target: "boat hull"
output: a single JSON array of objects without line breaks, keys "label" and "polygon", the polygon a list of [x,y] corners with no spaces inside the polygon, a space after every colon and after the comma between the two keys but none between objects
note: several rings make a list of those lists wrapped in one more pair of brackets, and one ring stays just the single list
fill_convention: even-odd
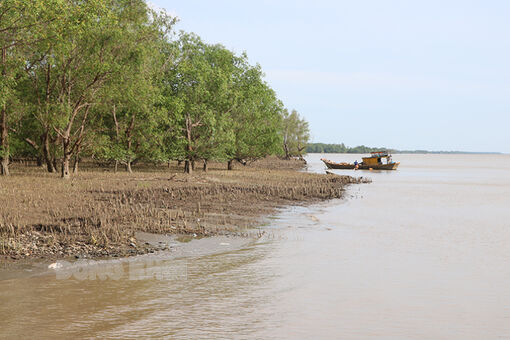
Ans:
[{"label": "boat hull", "polygon": [[359,165],[359,169],[364,170],[396,170],[398,167],[400,163],[401,162],[397,162],[388,164],[370,165]]},{"label": "boat hull", "polygon": [[354,169],[355,167],[355,165],[354,164],[346,163],[338,163],[330,161],[325,159],[321,159],[329,169]]},{"label": "boat hull", "polygon": [[[394,163],[386,164],[368,165],[358,164],[358,169],[363,170],[396,170],[401,162],[396,162]],[[321,159],[327,167],[327,168],[332,169],[354,169],[357,167],[353,164],[349,163],[339,163],[333,162],[329,160],[323,159]]]}]

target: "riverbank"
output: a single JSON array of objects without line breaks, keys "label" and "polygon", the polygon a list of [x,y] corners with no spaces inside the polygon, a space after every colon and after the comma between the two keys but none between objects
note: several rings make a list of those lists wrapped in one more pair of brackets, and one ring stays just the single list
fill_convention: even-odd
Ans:
[{"label": "riverbank", "polygon": [[54,174],[45,173],[38,168],[23,166],[13,167],[13,176],[0,179],[0,257],[5,260],[15,260],[36,258],[53,259],[74,257],[79,258],[116,257],[143,254],[169,248],[135,238],[138,232],[172,235],[183,241],[190,239],[216,235],[256,235],[257,231],[252,227],[263,224],[263,219],[282,206],[311,203],[323,200],[343,197],[345,185],[364,181],[348,176],[326,175],[300,172],[305,164],[297,160],[285,161],[274,158],[257,162],[247,166],[238,166],[232,171],[224,170],[224,164],[211,164],[209,172],[197,171],[191,176],[182,173],[182,169],[175,164],[169,167],[146,167],[135,173],[114,173],[108,169],[84,166],[82,172],[69,181],[64,181]]}]

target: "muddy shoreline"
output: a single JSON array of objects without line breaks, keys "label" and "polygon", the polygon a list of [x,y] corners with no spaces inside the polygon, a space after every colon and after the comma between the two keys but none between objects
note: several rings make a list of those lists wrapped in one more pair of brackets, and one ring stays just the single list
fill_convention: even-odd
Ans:
[{"label": "muddy shoreline", "polygon": [[256,162],[247,166],[237,166],[233,171],[226,171],[222,164],[213,164],[208,172],[196,171],[193,176],[185,175],[176,163],[173,167],[150,167],[134,174],[116,173],[91,166],[70,181],[63,181],[54,175],[42,173],[39,169],[24,166],[14,167],[14,175],[0,181],[0,197],[3,202],[0,206],[0,261],[21,263],[36,260],[117,258],[173,250],[164,242],[151,242],[136,236],[142,233],[171,236],[178,241],[186,241],[212,236],[245,237],[258,238],[261,232],[256,227],[264,224],[264,219],[274,213],[278,207],[315,203],[324,200],[344,197],[344,187],[350,184],[365,182],[364,178],[355,178],[348,176],[313,174],[301,171],[306,165],[300,160],[285,161],[274,158]]},{"label": "muddy shoreline", "polygon": [[142,270],[149,265],[161,264],[175,265],[176,261],[185,261],[193,258],[218,254],[235,251],[250,246],[259,240],[258,238],[230,235],[223,235],[200,238],[192,238],[186,241],[180,240],[178,235],[166,235],[142,233],[138,233],[135,238],[140,242],[146,242],[154,247],[150,253],[131,256],[82,257],[78,258],[73,256],[56,259],[52,259],[48,257],[36,258],[28,258],[6,261],[0,261],[0,281],[18,279],[31,278],[55,273],[61,277],[73,277],[77,279],[103,279],[108,278],[118,280],[127,274],[133,279],[133,274],[126,270],[118,269],[126,265],[130,268],[137,267]]}]

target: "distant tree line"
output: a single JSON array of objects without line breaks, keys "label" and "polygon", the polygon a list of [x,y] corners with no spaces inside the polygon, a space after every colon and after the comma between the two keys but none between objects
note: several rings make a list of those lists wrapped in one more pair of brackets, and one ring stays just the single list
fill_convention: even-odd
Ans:
[{"label": "distant tree line", "polygon": [[184,161],[186,172],[192,173],[196,161],[203,161],[205,171],[209,160],[226,161],[230,169],[233,161],[244,161],[275,154],[287,157],[302,156],[309,139],[308,123],[295,111],[288,111],[264,79],[264,75],[259,65],[251,65],[245,53],[239,55],[218,44],[208,44],[195,34],[174,31],[176,19],[164,13],[151,10],[143,0],[0,0],[0,173],[9,175],[9,163],[12,158],[26,157],[35,159],[50,172],[60,171],[62,178],[68,178],[77,171],[80,158],[87,157],[131,171],[133,163],[143,160],[153,162]]},{"label": "distant tree line", "polygon": [[343,144],[309,143],[306,148],[306,153],[354,153],[359,154],[375,152],[380,151],[387,151],[391,153],[416,154],[498,154],[498,152],[477,152],[455,151],[439,151],[417,150],[398,150],[389,148],[379,147],[368,147],[363,145],[354,147],[348,147]]},{"label": "distant tree line", "polygon": [[386,148],[378,147],[368,147],[363,145],[354,147],[346,147],[343,143],[337,144],[313,143],[309,143],[306,148],[306,152],[311,153],[367,153],[379,151],[393,151]]}]

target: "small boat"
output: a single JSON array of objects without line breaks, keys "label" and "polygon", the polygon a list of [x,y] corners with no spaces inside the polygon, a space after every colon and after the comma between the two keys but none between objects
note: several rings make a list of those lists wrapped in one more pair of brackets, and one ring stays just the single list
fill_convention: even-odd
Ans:
[{"label": "small boat", "polygon": [[363,161],[360,163],[339,163],[328,160],[323,158],[321,159],[329,169],[350,169],[373,170],[396,170],[401,162],[393,162],[391,154],[385,151],[381,152],[372,152],[371,156],[362,158]]},{"label": "small boat", "polygon": [[326,165],[329,169],[355,169],[355,164],[349,163],[339,163],[328,160],[327,159],[321,158],[321,159]]}]

